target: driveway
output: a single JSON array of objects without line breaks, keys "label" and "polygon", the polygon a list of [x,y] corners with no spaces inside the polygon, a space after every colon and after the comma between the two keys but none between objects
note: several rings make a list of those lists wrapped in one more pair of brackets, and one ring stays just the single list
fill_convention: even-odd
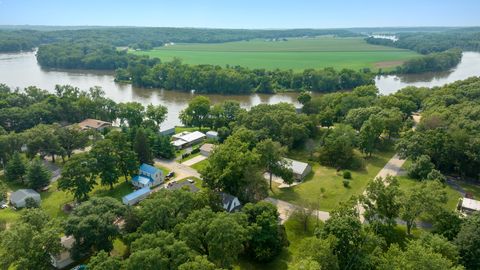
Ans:
[{"label": "driveway", "polygon": [[202,155],[197,155],[199,156],[196,156],[180,164],[183,164],[181,165],[191,166],[204,160],[208,158],[207,157]]},{"label": "driveway", "polygon": [[173,179],[182,179],[188,177],[193,177],[200,178],[200,174],[194,169],[190,167],[172,160],[158,159],[154,159],[155,165],[163,167],[175,172],[175,178]]},{"label": "driveway", "polygon": [[[287,202],[269,197],[269,198],[264,199],[264,201],[269,202],[276,206],[279,213],[280,223],[283,224],[290,216],[295,210],[300,208],[301,207]],[[320,220],[325,221],[329,219],[330,215],[328,212],[323,211],[313,210],[312,215],[313,216],[317,216]]]}]

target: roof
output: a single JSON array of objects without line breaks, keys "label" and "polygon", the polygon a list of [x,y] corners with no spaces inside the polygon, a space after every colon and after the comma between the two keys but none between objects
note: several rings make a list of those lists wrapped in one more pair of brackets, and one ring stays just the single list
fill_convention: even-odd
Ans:
[{"label": "roof", "polygon": [[145,187],[131,193],[124,196],[123,198],[127,200],[127,201],[131,201],[146,194],[150,193],[150,189],[149,187]]},{"label": "roof", "polygon": [[40,194],[32,189],[19,189],[11,194],[10,199],[12,201],[17,202],[25,199],[29,197],[36,197],[40,198]]},{"label": "roof", "polygon": [[136,176],[132,179],[132,181],[137,182],[138,182],[143,185],[147,185],[152,182],[154,181],[151,178],[143,176],[138,175]]},{"label": "roof", "polygon": [[184,187],[188,187],[190,192],[195,192],[199,191],[199,188],[198,188],[193,184],[187,181],[180,182],[174,181],[176,182],[172,182],[167,185],[167,189],[174,190],[182,189]]},{"label": "roof", "polygon": [[205,134],[201,132],[197,131],[196,131],[189,133],[180,137],[180,139],[185,141],[188,142],[192,142],[200,139],[205,137]]},{"label": "roof", "polygon": [[479,201],[472,199],[467,198],[463,198],[462,201],[462,208],[464,208],[476,211],[480,211],[480,201]]},{"label": "roof", "polygon": [[187,143],[187,142],[180,139],[173,141],[172,144],[173,146],[178,147],[179,147]]},{"label": "roof", "polygon": [[215,145],[207,143],[203,144],[200,148],[200,151],[203,151],[210,152],[214,149]]},{"label": "roof", "polygon": [[303,174],[309,165],[308,163],[298,161],[286,158],[283,159],[286,161],[287,161],[287,167],[291,169],[292,170],[294,174]]},{"label": "roof", "polygon": [[[221,192],[220,194],[222,198],[222,202],[224,209],[225,209],[230,212],[234,211],[235,210],[241,206],[239,201],[237,197],[234,196],[227,193]],[[238,204],[239,205],[234,205],[235,203],[236,201]]]},{"label": "roof", "polygon": [[209,131],[205,133],[207,134],[205,135],[210,136],[218,136],[218,132],[214,131]]},{"label": "roof", "polygon": [[144,163],[140,166],[140,170],[150,174],[154,174],[158,172],[159,171],[160,171],[159,169],[155,167],[145,163]]},{"label": "roof", "polygon": [[107,126],[111,125],[111,123],[100,120],[94,119],[86,119],[79,123],[78,124],[82,129],[89,128],[95,129],[99,128],[103,126]]}]

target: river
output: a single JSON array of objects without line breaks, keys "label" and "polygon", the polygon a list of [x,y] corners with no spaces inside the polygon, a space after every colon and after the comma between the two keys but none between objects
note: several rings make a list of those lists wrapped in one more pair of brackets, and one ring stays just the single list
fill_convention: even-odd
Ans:
[{"label": "river", "polygon": [[[117,102],[137,101],[145,105],[150,104],[161,104],[167,106],[169,111],[166,121],[162,126],[169,127],[180,124],[178,117],[180,111],[185,108],[188,102],[195,94],[189,92],[169,91],[158,89],[148,89],[133,87],[128,84],[114,83],[112,72],[76,70],[60,70],[42,69],[37,63],[34,52],[21,52],[23,53],[0,54],[0,82],[14,88],[17,87],[22,88],[33,85],[51,91],[56,84],[69,84],[83,89],[87,89],[93,86],[102,86],[107,96]],[[379,76],[375,79],[377,86],[382,94],[390,94],[408,85],[432,87],[478,75],[480,75],[480,53],[470,52],[465,52],[461,62],[456,68],[448,72],[398,76],[393,75]],[[246,108],[263,103],[275,104],[281,102],[289,102],[299,106],[296,98],[298,93],[283,93],[272,95],[262,94],[240,95],[206,95],[215,103],[230,99],[240,102],[241,106]]]}]

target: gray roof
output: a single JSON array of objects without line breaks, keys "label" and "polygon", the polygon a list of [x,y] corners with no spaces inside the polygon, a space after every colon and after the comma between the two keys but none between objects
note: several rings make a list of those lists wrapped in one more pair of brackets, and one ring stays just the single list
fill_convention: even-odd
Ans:
[{"label": "gray roof", "polygon": [[32,189],[19,189],[11,194],[10,199],[10,200],[14,202],[18,202],[24,200],[29,197],[38,198],[40,198],[40,194],[34,190]]},{"label": "gray roof", "polygon": [[182,181],[184,182],[171,182],[166,185],[167,189],[172,190],[182,189],[184,187],[188,187],[190,192],[195,192],[199,191],[199,187],[198,189],[194,184],[187,181]]},{"label": "gray roof", "polygon": [[308,163],[298,161],[286,158],[283,159],[286,161],[287,161],[287,167],[291,169],[292,170],[294,174],[303,174],[309,165]]}]

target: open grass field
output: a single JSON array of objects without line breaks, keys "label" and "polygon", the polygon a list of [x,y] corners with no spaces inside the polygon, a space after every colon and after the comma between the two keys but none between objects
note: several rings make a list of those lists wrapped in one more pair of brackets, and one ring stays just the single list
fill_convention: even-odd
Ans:
[{"label": "open grass field", "polygon": [[290,69],[298,71],[308,68],[318,68],[332,67],[337,69],[348,68],[356,70],[368,67],[375,71],[379,68],[386,70],[390,69],[419,54],[412,51],[383,46],[367,44],[362,38],[348,38],[320,37],[319,38],[291,39],[287,41],[275,41],[257,40],[210,44],[177,44],[161,47],[146,51],[131,51],[131,53],[159,58],[163,61],[169,61],[176,57],[189,64],[213,64],[222,66],[229,65],[234,66],[238,65],[251,68],[280,69]]},{"label": "open grass field", "polygon": [[[316,163],[312,164],[312,171],[301,184],[293,187],[279,189],[276,184],[271,195],[275,198],[287,201],[294,204],[317,208],[321,210],[330,211],[336,208],[340,202],[348,201],[353,195],[361,195],[365,189],[369,181],[372,180],[394,154],[393,150],[375,153],[372,157],[364,160],[365,164],[364,168],[359,170],[351,170],[352,176],[349,187],[343,187],[343,176],[334,168],[323,166]],[[306,161],[304,157],[297,155],[293,155],[294,159]]]}]

